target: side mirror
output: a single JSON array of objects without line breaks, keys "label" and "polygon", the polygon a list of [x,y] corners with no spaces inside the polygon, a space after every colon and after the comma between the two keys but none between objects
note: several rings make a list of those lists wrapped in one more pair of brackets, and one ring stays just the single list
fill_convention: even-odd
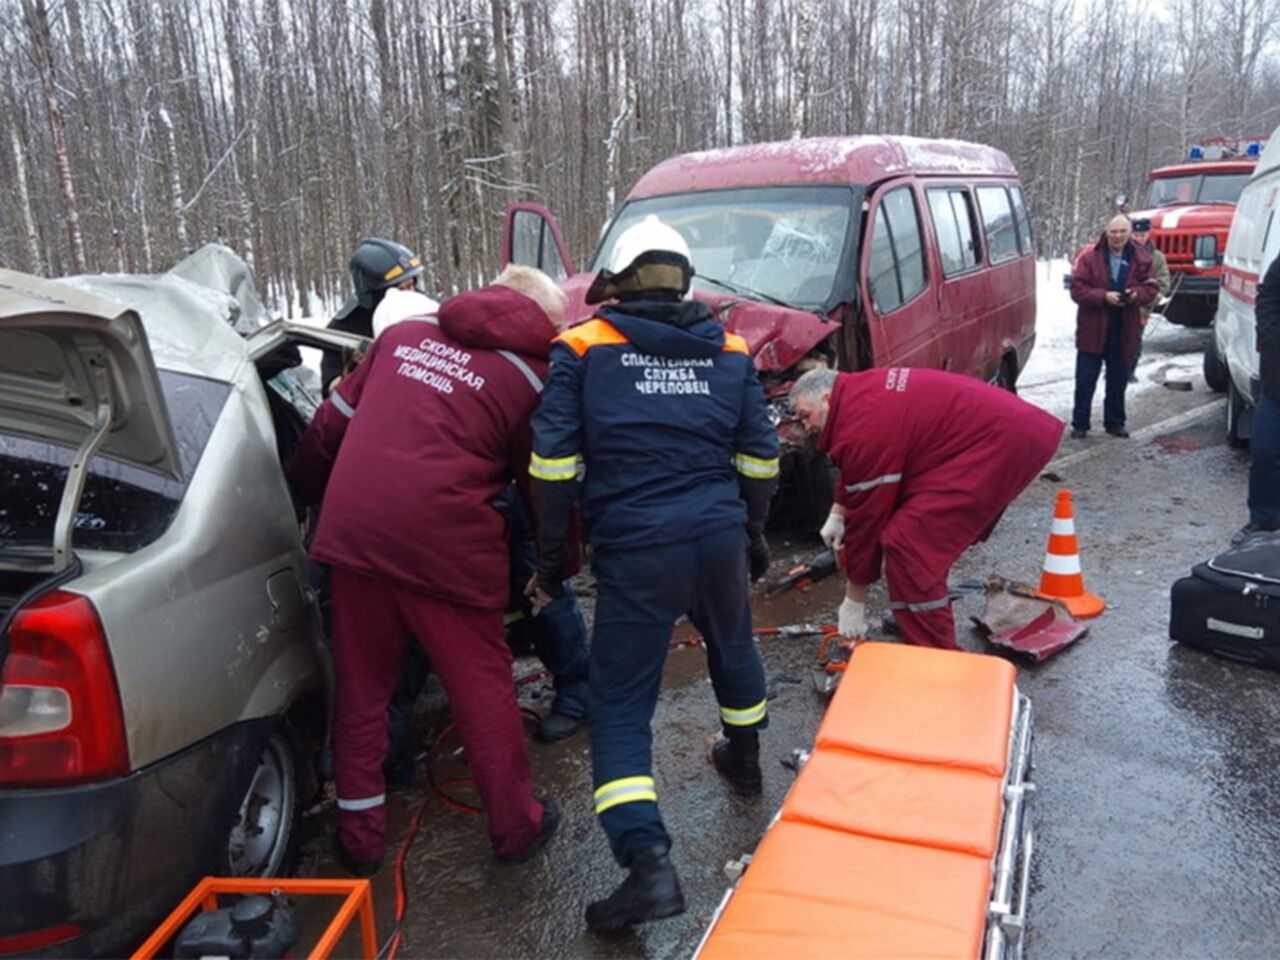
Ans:
[{"label": "side mirror", "polygon": [[1196,269],[1206,270],[1211,269],[1221,264],[1222,260],[1217,248],[1217,237],[1213,235],[1202,235],[1196,237],[1194,243],[1194,255],[1193,264]]}]

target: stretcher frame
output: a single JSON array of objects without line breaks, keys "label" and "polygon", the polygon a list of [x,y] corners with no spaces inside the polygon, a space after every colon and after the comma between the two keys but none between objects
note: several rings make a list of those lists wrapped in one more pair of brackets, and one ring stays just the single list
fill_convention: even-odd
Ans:
[{"label": "stretcher frame", "polygon": [[[1034,742],[1033,709],[1030,699],[1015,687],[1006,768],[1002,783],[1003,812],[996,854],[992,862],[992,886],[987,911],[987,930],[983,960],[1021,960],[1023,954],[1034,838],[1029,808],[1037,788],[1029,778],[1034,768]],[[741,875],[724,893],[692,956],[697,960],[738,886]],[[798,771],[810,757],[810,751],[794,751]],[[781,806],[767,825],[766,833],[781,819]]]},{"label": "stretcher frame", "polygon": [[1009,744],[1009,756],[1002,790],[1004,806],[999,843],[993,866],[992,896],[988,908],[988,928],[984,960],[1020,960],[1023,953],[1034,837],[1029,808],[1037,787],[1028,779],[1034,767],[1033,749],[1034,745],[1033,708],[1030,700],[1015,687],[1014,707]]}]

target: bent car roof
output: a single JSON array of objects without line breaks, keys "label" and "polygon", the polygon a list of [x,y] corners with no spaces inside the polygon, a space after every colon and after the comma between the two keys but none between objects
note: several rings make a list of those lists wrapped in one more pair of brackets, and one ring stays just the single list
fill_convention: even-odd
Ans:
[{"label": "bent car roof", "polygon": [[964,141],[894,136],[850,136],[802,139],[740,146],[680,155],[661,162],[642,177],[628,195],[628,200],[702,190],[812,183],[869,184],[900,174],[1017,176],[1014,166],[1006,154],[992,147]]},{"label": "bent car roof", "polygon": [[265,313],[252,289],[252,277],[246,265],[231,250],[211,244],[191,255],[165,274],[95,274],[61,278],[58,282],[116,302],[140,315],[157,368],[226,381],[233,380],[238,369],[247,361],[248,347],[237,329],[246,334],[265,321]]}]

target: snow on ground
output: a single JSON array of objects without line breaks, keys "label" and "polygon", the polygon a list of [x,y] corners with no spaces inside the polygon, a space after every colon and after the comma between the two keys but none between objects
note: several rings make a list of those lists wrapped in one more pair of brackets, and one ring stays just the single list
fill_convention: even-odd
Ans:
[{"label": "snow on ground", "polygon": [[[1036,266],[1037,302],[1036,344],[1018,380],[1018,395],[1067,421],[1070,417],[1074,392],[1076,306],[1062,280],[1070,271],[1070,261],[1064,258],[1039,261]],[[1160,314],[1153,314],[1144,334],[1144,345],[1137,371],[1138,383],[1129,385],[1127,397],[1133,399],[1147,391],[1159,389],[1163,380],[1190,380],[1201,367],[1201,356],[1184,348],[1171,352],[1173,341],[1184,341],[1187,331],[1170,323]],[[1101,398],[1105,388],[1105,371],[1095,393],[1095,420],[1100,410]]]}]

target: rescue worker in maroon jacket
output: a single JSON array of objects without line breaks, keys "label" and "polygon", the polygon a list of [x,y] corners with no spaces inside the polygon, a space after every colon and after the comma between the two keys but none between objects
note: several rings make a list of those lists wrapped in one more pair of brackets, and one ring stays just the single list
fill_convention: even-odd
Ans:
[{"label": "rescue worker in maroon jacket", "polygon": [[1107,434],[1127,439],[1125,397],[1129,377],[1140,348],[1143,320],[1140,308],[1150,304],[1160,292],[1150,252],[1131,240],[1131,221],[1123,213],[1112,218],[1100,239],[1076,258],[1071,275],[1071,297],[1078,305],[1077,320],[1075,390],[1071,437],[1082,440],[1090,429],[1091,410],[1098,377],[1105,362],[1107,372],[1102,423]]},{"label": "rescue worker in maroon jacket", "polygon": [[879,579],[883,565],[892,609],[902,638],[915,645],[957,649],[947,581],[950,568],[966,548],[987,538],[1006,508],[1040,472],[1057,450],[1064,426],[1061,420],[1007,392],[967,376],[927,369],[879,368],[845,375],[824,369],[810,371],[797,380],[791,391],[792,407],[839,470],[833,507],[821,533],[829,548],[845,552],[846,596],[837,614],[840,634],[854,640],[865,637],[865,605],[868,585]]},{"label": "rescue worker in maroon jacket", "polygon": [[338,385],[308,428],[290,470],[290,480],[303,503],[323,502],[311,555],[331,567],[335,680],[333,748],[339,822],[338,853],[353,873],[374,874],[383,855],[386,814],[382,765],[387,745],[386,711],[409,635],[421,644],[445,688],[488,819],[492,848],[499,861],[522,862],[537,852],[553,834],[559,815],[552,801],[535,799],[503,625],[509,570],[506,519],[492,506],[515,477],[526,482],[531,438],[529,422],[542,388],[551,341],[563,319],[564,296],[547,276],[528,268],[510,267],[493,285],[448,299],[435,316],[401,321],[378,337],[365,361]]}]

